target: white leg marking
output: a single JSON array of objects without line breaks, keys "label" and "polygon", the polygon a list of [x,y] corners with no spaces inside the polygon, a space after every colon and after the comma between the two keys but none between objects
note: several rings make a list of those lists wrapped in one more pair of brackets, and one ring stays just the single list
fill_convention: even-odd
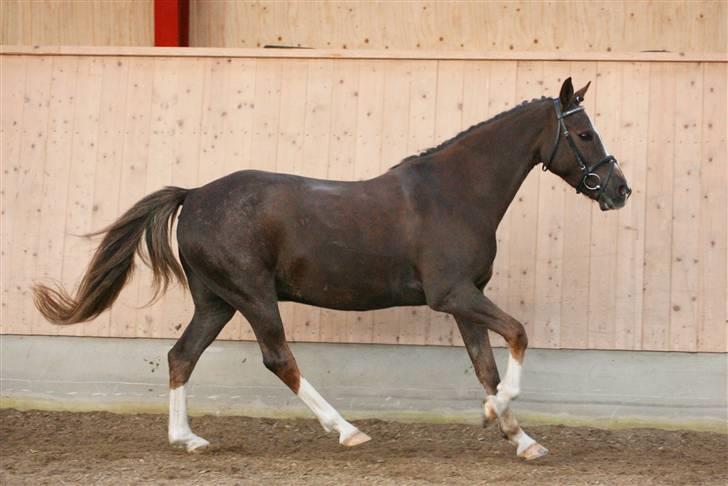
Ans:
[{"label": "white leg marking", "polygon": [[314,388],[305,378],[301,377],[298,395],[301,400],[309,407],[316,416],[323,427],[328,432],[334,430],[340,433],[339,440],[340,444],[351,447],[369,441],[370,437],[360,431],[341,416]]},{"label": "white leg marking", "polygon": [[547,455],[549,451],[525,433],[518,423],[511,410],[508,407],[502,415],[497,417],[501,430],[505,435],[508,441],[517,447],[517,456],[528,460],[533,460]]},{"label": "white leg marking", "polygon": [[503,414],[508,407],[511,400],[514,400],[520,393],[520,384],[522,372],[522,365],[509,353],[509,360],[507,370],[504,378],[497,386],[497,394],[494,396],[488,396],[485,405],[485,413],[488,418],[492,419]]},{"label": "white leg marking", "polygon": [[193,433],[190,428],[188,421],[185,384],[175,389],[170,389],[168,436],[170,444],[185,447],[188,453],[208,446],[209,442]]},{"label": "white leg marking", "polygon": [[522,366],[513,356],[509,354],[509,361],[507,371],[504,379],[498,384],[497,389],[498,391],[497,396],[506,398],[508,400],[514,399],[520,394],[520,383],[522,371]]},{"label": "white leg marking", "polygon": [[539,444],[529,436],[519,427],[518,432],[509,438],[509,441],[517,446],[517,456],[525,459],[526,460],[534,460],[545,456],[549,453],[548,449]]},{"label": "white leg marking", "polygon": [[517,455],[521,456],[525,450],[532,445],[537,442],[529,436],[519,427],[518,432],[512,436],[507,439],[512,443],[517,446]]}]

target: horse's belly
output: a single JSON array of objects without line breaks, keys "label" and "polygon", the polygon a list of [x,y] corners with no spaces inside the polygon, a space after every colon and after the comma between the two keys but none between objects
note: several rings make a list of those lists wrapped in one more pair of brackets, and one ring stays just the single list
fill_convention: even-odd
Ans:
[{"label": "horse's belly", "polygon": [[315,262],[301,257],[293,259],[278,272],[276,281],[279,298],[321,307],[343,310],[367,310],[406,305],[425,305],[425,296],[420,282],[413,267],[395,258],[354,252],[339,252],[329,249],[325,258],[317,258]]}]

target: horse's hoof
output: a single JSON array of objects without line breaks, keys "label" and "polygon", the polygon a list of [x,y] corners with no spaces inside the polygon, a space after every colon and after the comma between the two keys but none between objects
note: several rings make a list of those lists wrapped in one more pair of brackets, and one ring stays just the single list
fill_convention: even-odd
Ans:
[{"label": "horse's hoof", "polygon": [[207,440],[198,437],[186,443],[186,449],[188,453],[199,453],[203,452],[208,448],[210,444]]},{"label": "horse's hoof", "polygon": [[203,452],[210,444],[208,441],[198,436],[194,436],[187,439],[183,439],[171,440],[170,442],[172,446],[181,448],[185,448],[188,453],[196,452],[195,453]]},{"label": "horse's hoof", "polygon": [[357,429],[355,431],[347,436],[340,439],[340,444],[347,447],[353,447],[367,442],[372,439],[367,435]]},{"label": "horse's hoof", "polygon": [[547,455],[550,452],[546,448],[537,443],[533,443],[533,444],[523,451],[519,456],[523,458],[527,461],[538,459]]}]

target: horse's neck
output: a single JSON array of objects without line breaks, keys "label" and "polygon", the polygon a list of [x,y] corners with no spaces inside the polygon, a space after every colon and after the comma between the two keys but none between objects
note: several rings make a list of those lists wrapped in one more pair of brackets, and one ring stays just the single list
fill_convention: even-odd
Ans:
[{"label": "horse's neck", "polygon": [[443,166],[449,164],[450,170],[459,171],[462,185],[470,190],[460,192],[463,197],[470,197],[474,210],[483,212],[483,216],[497,226],[528,174],[537,162],[539,149],[543,143],[544,126],[542,104],[538,104],[522,111],[506,114],[500,119],[487,124],[464,137],[462,143],[454,143],[449,159],[440,161]]}]

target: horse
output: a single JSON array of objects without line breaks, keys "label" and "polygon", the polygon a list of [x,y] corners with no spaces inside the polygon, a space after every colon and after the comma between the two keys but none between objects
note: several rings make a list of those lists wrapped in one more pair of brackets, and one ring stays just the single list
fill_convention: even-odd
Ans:
[{"label": "horse", "polygon": [[[533,99],[469,128],[448,141],[404,160],[374,179],[343,182],[250,170],[238,171],[197,188],[166,187],[143,198],[107,228],[96,233],[104,235],[73,297],[60,286],[33,285],[34,304],[47,320],[60,325],[89,321],[111,306],[132,274],[135,252],[152,268],[154,296],[159,298],[173,279],[190,288],[195,314],[169,353],[169,442],[190,452],[204,449],[210,443],[192,432],[188,422],[185,386],[200,356],[238,310],[251,326],[262,353],[263,364],[311,409],[326,432],[337,431],[342,446],[357,446],[371,438],[343,418],[303,376],[287,343],[277,302],[291,301],[338,310],[362,311],[400,306],[424,306],[453,315],[477,376],[486,393],[483,409],[485,419],[497,422],[505,438],[515,446],[517,456],[531,461],[549,452],[521,429],[509,406],[518,396],[527,342],[524,326],[484,295],[496,254],[496,228],[528,173],[539,163],[605,210],[622,208],[632,192],[615,158],[609,154],[581,104],[590,84],[575,92],[570,77],[563,82],[558,97]],[[510,352],[505,377],[501,381],[488,337],[489,329],[504,337]],[[176,214],[179,263],[169,244]]]}]

